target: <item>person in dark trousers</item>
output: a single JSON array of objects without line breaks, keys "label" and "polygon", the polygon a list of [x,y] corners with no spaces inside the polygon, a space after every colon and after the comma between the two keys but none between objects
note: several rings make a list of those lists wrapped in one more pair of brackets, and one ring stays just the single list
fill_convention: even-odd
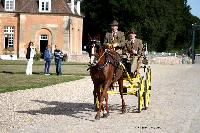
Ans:
[{"label": "person in dark trousers", "polygon": [[54,51],[55,60],[56,68],[56,74],[58,75],[62,75],[61,68],[61,63],[63,54],[61,50],[56,46],[55,48],[56,48]]},{"label": "person in dark trousers", "polygon": [[50,75],[49,71],[51,63],[52,55],[52,53],[50,45],[48,45],[44,53],[44,59],[45,63],[44,74],[46,75]]}]

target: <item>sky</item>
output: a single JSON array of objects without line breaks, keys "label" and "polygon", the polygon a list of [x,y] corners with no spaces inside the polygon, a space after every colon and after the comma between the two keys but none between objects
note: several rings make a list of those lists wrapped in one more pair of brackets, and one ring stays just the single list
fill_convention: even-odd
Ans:
[{"label": "sky", "polygon": [[188,5],[191,5],[189,6],[193,9],[191,9],[191,13],[195,16],[198,16],[196,17],[200,18],[200,0],[187,0]]}]

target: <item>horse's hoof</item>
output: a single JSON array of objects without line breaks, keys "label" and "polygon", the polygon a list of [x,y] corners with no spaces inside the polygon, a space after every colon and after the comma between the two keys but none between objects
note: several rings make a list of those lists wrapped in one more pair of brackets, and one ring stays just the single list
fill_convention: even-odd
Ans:
[{"label": "horse's hoof", "polygon": [[107,113],[105,114],[103,114],[103,118],[106,118],[111,114]]},{"label": "horse's hoof", "polygon": [[100,120],[100,116],[98,115],[96,115],[95,118],[96,120]]}]

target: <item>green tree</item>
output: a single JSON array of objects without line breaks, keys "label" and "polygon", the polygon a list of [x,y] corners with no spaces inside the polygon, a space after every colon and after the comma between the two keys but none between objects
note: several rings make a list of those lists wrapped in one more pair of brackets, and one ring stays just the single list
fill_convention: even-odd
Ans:
[{"label": "green tree", "polygon": [[119,23],[119,30],[124,31],[126,34],[129,28],[133,27],[137,30],[137,34],[138,38],[141,38],[144,42],[149,44],[148,47],[150,50],[159,51],[171,51],[185,49],[190,45],[191,39],[191,29],[192,23],[200,21],[199,18],[196,18],[190,14],[190,6],[187,5],[187,0],[83,0],[81,4],[82,10],[85,16],[84,21],[84,36],[85,34],[84,40],[87,40],[87,35],[90,34],[92,35],[99,34],[101,35],[101,41],[103,41],[104,36],[106,32],[110,30],[109,23],[115,18]]}]

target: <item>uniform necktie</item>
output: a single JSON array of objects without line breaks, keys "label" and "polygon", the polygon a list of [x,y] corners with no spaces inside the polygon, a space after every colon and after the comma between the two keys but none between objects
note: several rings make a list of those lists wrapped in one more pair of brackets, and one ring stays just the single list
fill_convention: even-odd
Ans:
[{"label": "uniform necktie", "polygon": [[113,40],[114,40],[116,36],[116,32],[113,32],[112,34]]}]

